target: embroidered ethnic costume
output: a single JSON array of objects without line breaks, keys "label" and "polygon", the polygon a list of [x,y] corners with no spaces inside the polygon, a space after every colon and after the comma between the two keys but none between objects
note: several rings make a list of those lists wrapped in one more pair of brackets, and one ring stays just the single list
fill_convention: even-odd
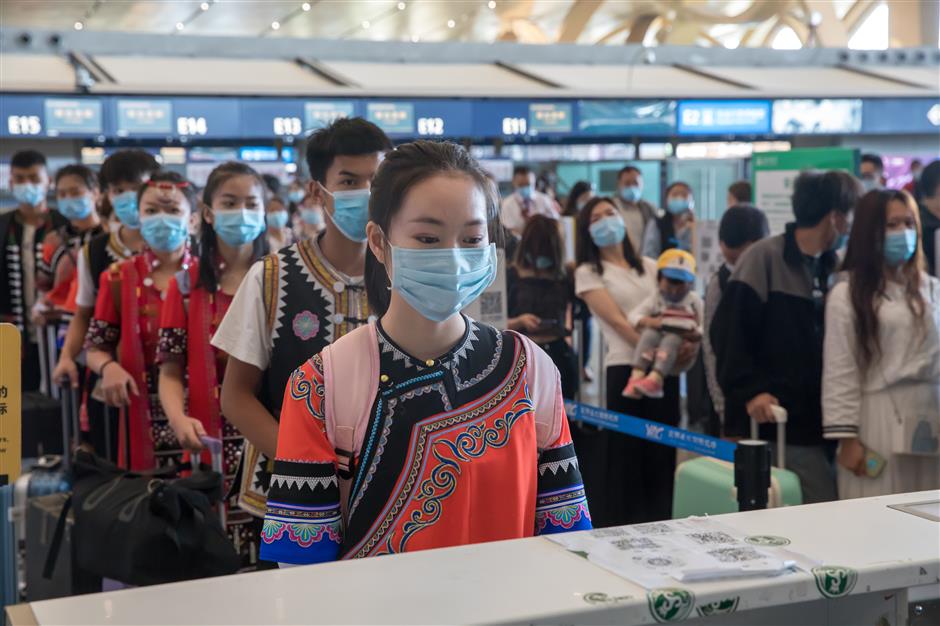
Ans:
[{"label": "embroidered ethnic costume", "polygon": [[[199,259],[194,259],[189,269],[178,273],[168,286],[161,318],[157,359],[158,363],[175,362],[179,364],[188,382],[187,415],[201,420],[208,436],[223,439],[223,484],[226,530],[245,568],[253,565],[257,555],[257,531],[253,529],[255,517],[237,507],[237,497],[229,497],[239,464],[244,439],[238,430],[221,415],[219,398],[227,357],[226,353],[211,346],[210,340],[229,307],[233,297],[218,290],[213,293],[199,286]],[[211,463],[208,453],[204,451],[201,462]]]},{"label": "embroidered ethnic costume", "polygon": [[[277,455],[262,536],[261,558],[288,563],[313,563],[586,529],[592,527],[578,465],[563,410],[557,411],[556,438],[543,449],[538,449],[534,406],[526,383],[527,353],[521,337],[468,320],[466,334],[451,352],[434,361],[418,361],[398,348],[377,325],[380,383],[360,448],[347,476],[337,471],[337,452],[325,419],[325,390],[322,357],[318,354],[294,372],[284,395]],[[344,393],[342,380],[336,380],[331,393]],[[348,484],[348,496],[341,498],[341,487]]]}]

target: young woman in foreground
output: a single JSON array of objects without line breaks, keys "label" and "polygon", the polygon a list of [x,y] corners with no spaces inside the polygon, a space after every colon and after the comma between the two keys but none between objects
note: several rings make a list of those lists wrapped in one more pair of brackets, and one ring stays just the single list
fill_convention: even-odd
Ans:
[{"label": "young woman in foreground", "polygon": [[262,539],[262,559],[302,564],[506,539],[591,527],[576,457],[569,434],[558,375],[550,359],[526,338],[472,321],[459,313],[492,283],[496,270],[496,248],[489,237],[498,227],[495,190],[467,151],[453,144],[421,141],[399,147],[387,157],[372,184],[366,277],[370,306],[382,319],[350,333],[295,371],[285,392],[274,471]]}]

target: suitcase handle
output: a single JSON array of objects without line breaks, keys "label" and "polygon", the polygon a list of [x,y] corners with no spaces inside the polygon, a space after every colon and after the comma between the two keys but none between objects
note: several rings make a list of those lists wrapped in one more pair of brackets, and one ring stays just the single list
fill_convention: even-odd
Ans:
[{"label": "suitcase handle", "polygon": [[[786,409],[778,405],[774,405],[771,407],[777,426],[777,467],[784,470],[786,466],[786,424],[788,420],[788,413]],[[751,439],[759,439],[758,423],[752,417],[750,421],[751,435]]]}]

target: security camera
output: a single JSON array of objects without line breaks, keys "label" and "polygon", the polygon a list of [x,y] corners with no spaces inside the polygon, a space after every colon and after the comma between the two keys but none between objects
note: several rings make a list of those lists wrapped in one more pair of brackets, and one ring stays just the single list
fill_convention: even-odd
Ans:
[{"label": "security camera", "polygon": [[32,41],[32,34],[24,32],[19,35],[17,39],[21,46],[27,47],[31,45]]},{"label": "security camera", "polygon": [[62,37],[58,34],[54,34],[49,37],[48,42],[50,46],[54,48],[58,48],[62,42]]}]

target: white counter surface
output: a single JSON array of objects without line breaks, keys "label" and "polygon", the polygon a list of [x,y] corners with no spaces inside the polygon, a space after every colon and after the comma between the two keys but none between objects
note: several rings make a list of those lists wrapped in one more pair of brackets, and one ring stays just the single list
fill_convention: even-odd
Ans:
[{"label": "white counter surface", "polygon": [[[564,623],[598,621],[637,624],[652,623],[651,604],[659,596],[598,567],[541,537],[249,574],[33,603],[30,607],[38,624],[315,624]],[[842,566],[847,577],[856,576],[850,595],[940,583],[940,523],[887,507],[892,505],[940,499],[940,490],[719,516],[722,521],[754,535],[778,535],[790,539],[790,548],[830,566]],[[681,612],[693,617],[720,601],[724,609],[740,611],[823,599],[813,574],[799,572],[775,578],[721,581],[679,585],[685,592],[670,600],[688,604]]]}]

